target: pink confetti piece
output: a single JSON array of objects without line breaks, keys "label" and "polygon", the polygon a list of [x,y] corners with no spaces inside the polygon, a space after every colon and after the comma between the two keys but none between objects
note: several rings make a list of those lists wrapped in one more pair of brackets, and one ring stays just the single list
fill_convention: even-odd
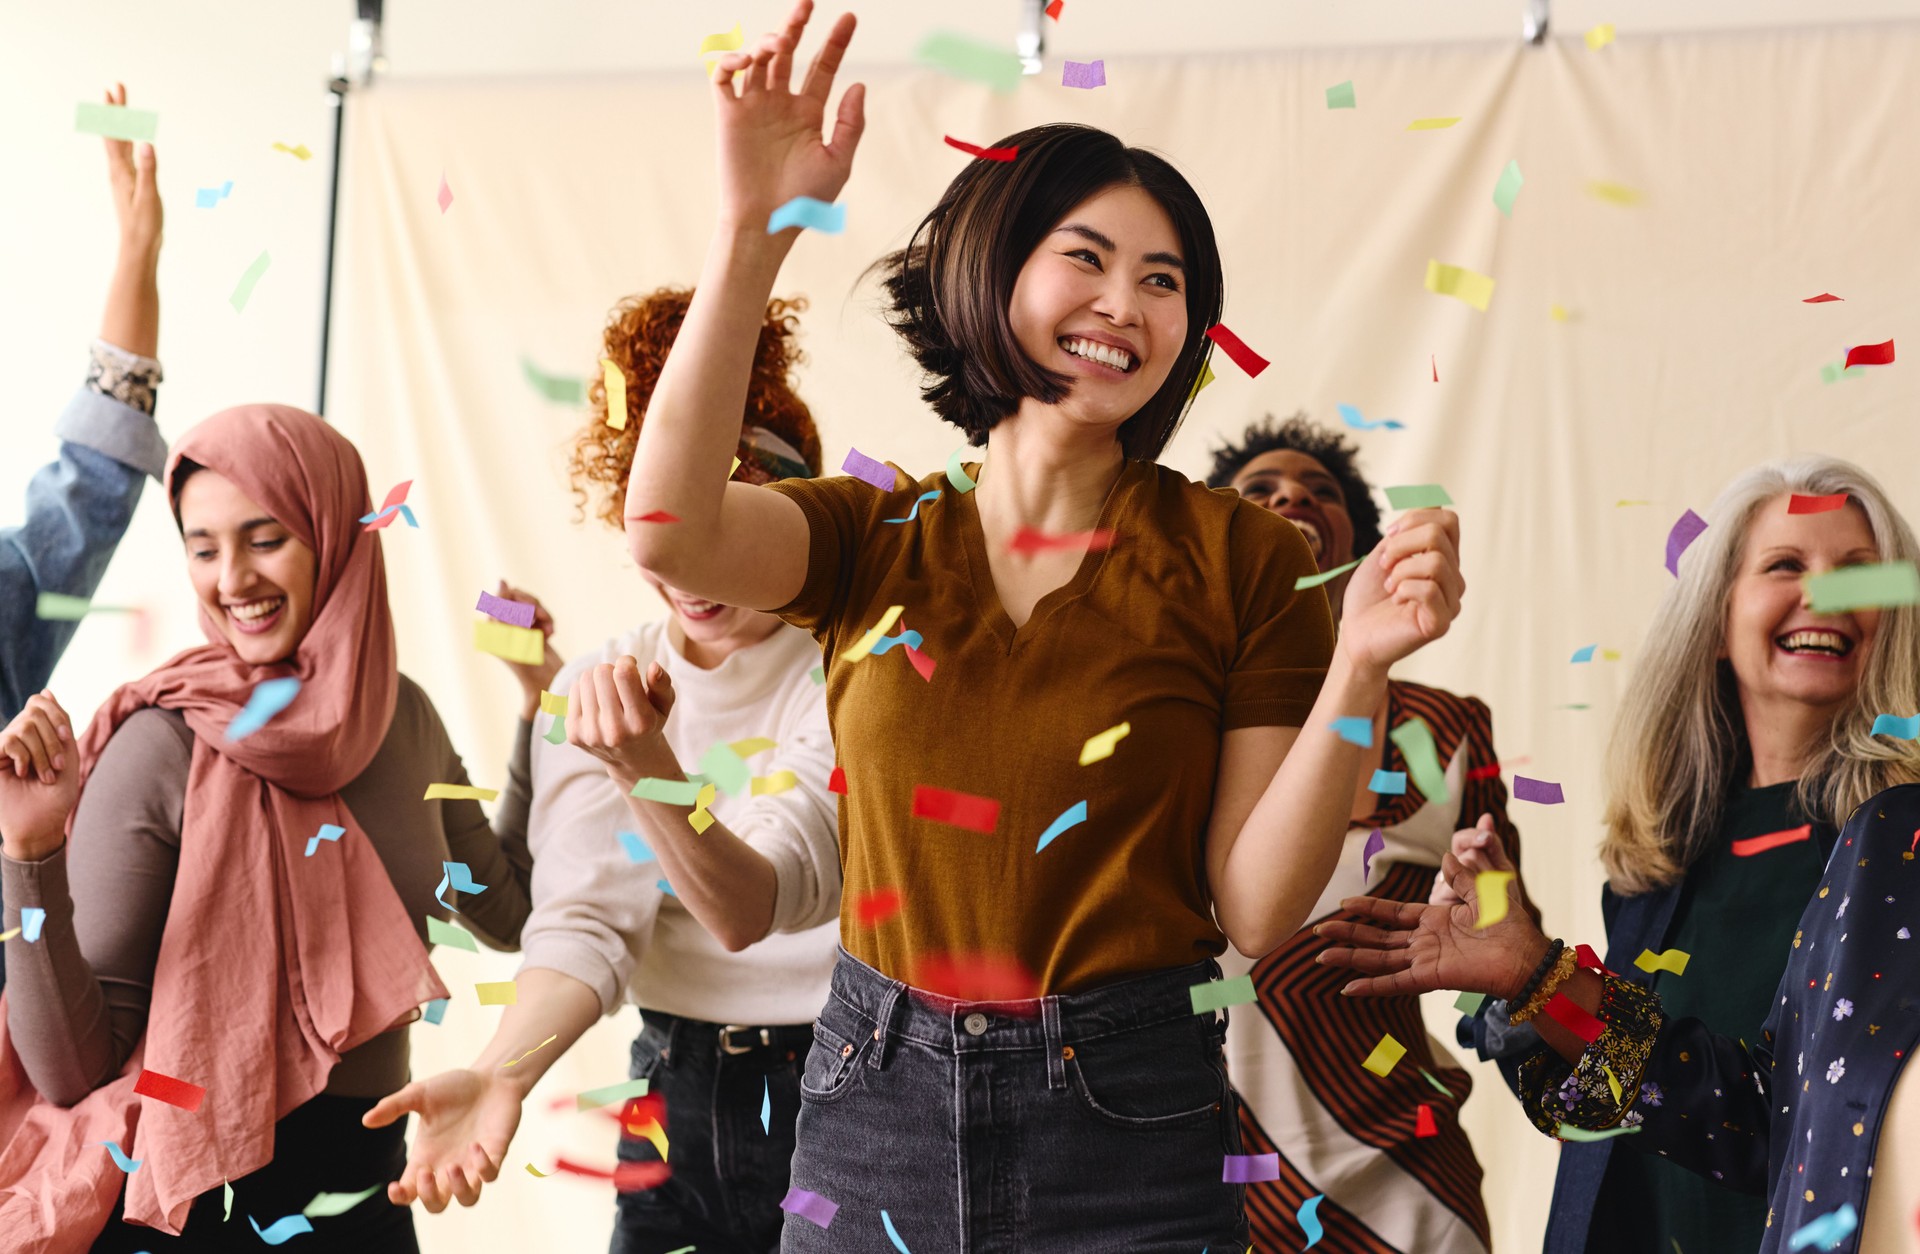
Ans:
[{"label": "pink confetti piece", "polygon": [[445,214],[453,201],[453,195],[443,172],[436,200],[442,213]]}]

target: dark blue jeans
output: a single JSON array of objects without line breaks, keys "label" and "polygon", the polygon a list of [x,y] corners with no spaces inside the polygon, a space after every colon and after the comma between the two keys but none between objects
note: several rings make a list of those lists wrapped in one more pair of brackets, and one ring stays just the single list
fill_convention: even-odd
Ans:
[{"label": "dark blue jeans", "polygon": [[[642,1010],[643,1030],[632,1046],[631,1077],[650,1079],[649,1095],[664,1099],[670,1177],[656,1187],[620,1191],[611,1254],[667,1254],[695,1246],[700,1254],[769,1254],[779,1248],[782,1214],[778,1207],[787,1190],[799,1096],[799,1071],[812,1035],[810,1024],[767,1028],[764,1042],[757,1029],[723,1036],[718,1025]],[[653,1143],[622,1131],[618,1153],[623,1162],[658,1162]],[[763,1130],[760,1111],[770,1096],[770,1120]]]},{"label": "dark blue jeans", "polygon": [[805,1065],[791,1183],[839,1205],[828,1230],[796,1214],[786,1218],[781,1249],[789,1254],[896,1254],[887,1223],[914,1254],[997,1254],[1004,1251],[1194,1254],[1248,1248],[1243,1186],[1222,1183],[1224,1156],[1241,1152],[1236,1101],[1225,1074],[1223,1017],[1192,1014],[1190,987],[1220,975],[1213,961],[1153,973],[1078,994],[1007,1003],[963,1003],[926,994],[885,977],[842,951]]}]

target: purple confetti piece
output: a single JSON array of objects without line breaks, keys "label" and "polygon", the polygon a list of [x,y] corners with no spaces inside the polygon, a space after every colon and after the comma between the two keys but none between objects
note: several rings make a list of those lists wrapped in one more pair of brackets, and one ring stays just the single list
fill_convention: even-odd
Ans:
[{"label": "purple confetti piece", "polygon": [[1513,795],[1516,800],[1548,805],[1561,804],[1565,801],[1561,785],[1557,782],[1541,781],[1517,775],[1514,778]]},{"label": "purple confetti piece", "polygon": [[1682,554],[1709,525],[1689,508],[1675,523],[1669,533],[1666,544],[1666,568],[1677,578],[1677,564]]},{"label": "purple confetti piece", "polygon": [[501,598],[483,591],[475,608],[498,621],[518,627],[531,629],[534,625],[535,607],[530,604]]},{"label": "purple confetti piece", "polygon": [[1370,881],[1370,865],[1373,858],[1384,850],[1385,844],[1384,836],[1381,829],[1377,828],[1370,833],[1363,850],[1363,886]]},{"label": "purple confetti piece", "polygon": [[1103,59],[1088,63],[1081,63],[1068,60],[1064,63],[1062,85],[1069,88],[1092,89],[1106,85]]},{"label": "purple confetti piece", "polygon": [[866,456],[855,449],[850,450],[841,468],[844,473],[867,482],[885,492],[893,492],[895,485],[895,472],[890,466]]},{"label": "purple confetti piece", "polygon": [[1243,1184],[1279,1180],[1278,1153],[1253,1155],[1226,1155],[1224,1161],[1223,1182]]},{"label": "purple confetti piece", "polygon": [[806,1219],[825,1230],[830,1226],[838,1209],[838,1204],[809,1191],[795,1187],[790,1189],[780,1204],[781,1209]]}]

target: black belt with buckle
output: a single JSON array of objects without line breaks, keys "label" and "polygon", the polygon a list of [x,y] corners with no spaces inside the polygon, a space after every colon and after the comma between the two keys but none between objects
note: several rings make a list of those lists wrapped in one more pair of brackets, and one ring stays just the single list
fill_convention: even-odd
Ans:
[{"label": "black belt with buckle", "polygon": [[732,1056],[745,1055],[757,1049],[777,1047],[797,1050],[810,1046],[813,1038],[812,1024],[762,1026],[709,1023],[663,1012],[642,1009],[644,1019],[665,1031],[669,1038],[669,1047],[685,1042],[689,1043],[710,1035],[715,1039],[721,1053]]}]

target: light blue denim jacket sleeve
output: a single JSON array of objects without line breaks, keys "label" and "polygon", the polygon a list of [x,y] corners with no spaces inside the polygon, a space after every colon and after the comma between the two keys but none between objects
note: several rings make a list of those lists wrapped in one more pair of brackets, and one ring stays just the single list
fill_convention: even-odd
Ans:
[{"label": "light blue denim jacket sleeve", "polygon": [[37,471],[26,488],[26,520],[21,526],[0,528],[0,722],[11,720],[31,694],[43,688],[78,623],[38,619],[35,604],[41,591],[91,598],[132,516],[147,476],[160,477],[168,450],[152,415],[84,386],[66,407],[54,429],[61,442],[59,459]]}]

